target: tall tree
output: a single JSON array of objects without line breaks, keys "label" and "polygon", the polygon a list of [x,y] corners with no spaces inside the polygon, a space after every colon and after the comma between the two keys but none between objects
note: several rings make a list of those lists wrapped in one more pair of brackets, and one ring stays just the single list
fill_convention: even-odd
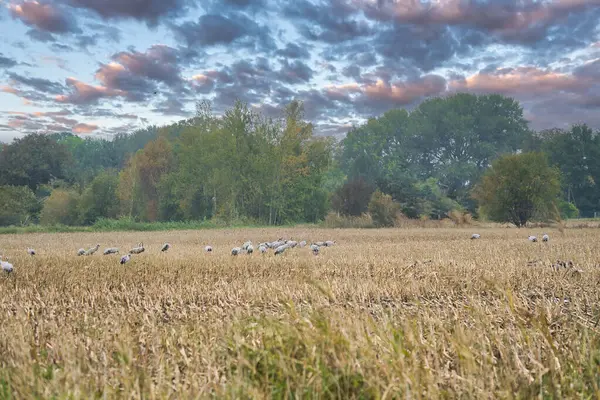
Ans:
[{"label": "tall tree", "polygon": [[503,156],[494,161],[491,167],[485,174],[473,194],[481,206],[483,211],[491,220],[503,222],[513,222],[517,227],[522,227],[535,216],[541,218],[549,216],[555,210],[554,206],[560,191],[560,173],[558,169],[550,166],[547,156],[543,153],[537,152],[529,152],[520,154]]},{"label": "tall tree", "polygon": [[44,134],[30,134],[24,137],[16,139],[9,145],[4,146],[0,154],[0,184],[5,185],[26,186],[35,191],[39,185],[48,183],[53,179],[65,178],[67,168],[73,160],[65,145],[59,143]]}]

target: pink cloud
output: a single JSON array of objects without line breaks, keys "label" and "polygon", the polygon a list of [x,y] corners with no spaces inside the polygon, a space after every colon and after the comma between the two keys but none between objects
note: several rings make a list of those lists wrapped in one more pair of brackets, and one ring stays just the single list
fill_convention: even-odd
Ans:
[{"label": "pink cloud", "polygon": [[109,98],[123,96],[127,93],[121,90],[108,88],[104,86],[96,86],[87,84],[71,77],[66,79],[66,84],[74,90],[68,95],[60,95],[55,97],[56,101],[63,103],[80,104],[89,104],[97,102],[100,98]]},{"label": "pink cloud", "polygon": [[75,133],[80,133],[78,134],[85,133],[91,133],[97,130],[98,126],[93,124],[79,123],[74,126],[73,125],[72,131]]}]

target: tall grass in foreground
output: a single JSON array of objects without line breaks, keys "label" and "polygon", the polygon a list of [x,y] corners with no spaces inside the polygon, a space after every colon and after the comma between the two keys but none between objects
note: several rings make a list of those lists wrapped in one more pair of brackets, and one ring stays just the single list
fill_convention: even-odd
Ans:
[{"label": "tall grass in foreground", "polygon": [[[558,398],[598,398],[600,394],[600,300],[599,233],[594,230],[567,230],[564,236],[550,230],[551,243],[530,243],[527,234],[540,234],[539,230],[484,229],[480,240],[469,240],[471,229],[343,230],[281,228],[197,231],[8,235],[3,238],[3,253],[11,257],[17,272],[11,277],[0,276],[0,398],[345,398]],[[230,257],[229,248],[248,239],[258,242],[284,236],[309,240],[335,239],[338,243],[314,258],[308,249],[295,249],[275,258],[272,254]],[[96,242],[124,247],[142,240],[148,250],[121,267],[116,256],[74,257],[72,249]],[[582,272],[555,271],[548,266],[557,259],[571,259]],[[158,251],[164,240],[174,245],[166,255]],[[38,250],[38,256],[30,257],[23,251],[29,244]],[[215,249],[213,254],[203,254],[200,249],[209,242]]]}]

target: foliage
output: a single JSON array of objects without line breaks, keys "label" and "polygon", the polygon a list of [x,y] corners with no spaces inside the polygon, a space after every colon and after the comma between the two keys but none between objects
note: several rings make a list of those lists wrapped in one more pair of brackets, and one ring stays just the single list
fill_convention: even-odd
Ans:
[{"label": "foliage", "polygon": [[47,199],[46,197],[40,216],[40,222],[44,225],[54,225],[58,224],[65,225],[76,225],[79,221],[78,205],[80,197],[77,193],[71,190],[55,189]]},{"label": "foliage", "polygon": [[372,195],[368,205],[368,209],[371,216],[376,227],[389,227],[394,226],[400,207],[398,203],[394,202],[391,196],[383,193],[380,190],[376,190]]},{"label": "foliage", "polygon": [[[364,125],[353,128],[342,142],[343,148],[340,161],[343,169],[350,179],[360,176],[375,184],[382,191],[391,194],[396,201],[408,204],[407,214],[412,216],[427,215],[435,216],[438,212],[426,210],[430,205],[419,205],[419,188],[427,179],[435,178],[447,197],[472,211],[476,207],[469,195],[472,188],[491,161],[501,154],[517,151],[530,134],[520,105],[515,100],[498,95],[486,95],[482,96],[460,93],[452,96],[427,100],[422,103],[410,114],[404,110],[392,110],[377,118],[371,118]],[[449,208],[449,203],[439,209]]]},{"label": "foliage", "polygon": [[595,184],[600,180],[600,136],[592,131],[586,124],[572,126],[570,130],[552,129],[539,132],[534,138],[534,142],[528,147],[535,150],[542,151],[548,155],[551,164],[559,168],[562,176],[561,184],[564,200],[572,203],[581,211],[581,215],[585,217],[593,217],[595,212],[600,211],[600,185]]},{"label": "foliage", "polygon": [[562,219],[570,219],[579,217],[579,211],[577,207],[572,203],[563,200],[559,200],[561,201],[558,201],[558,208]]},{"label": "foliage", "polygon": [[505,221],[514,223],[518,227],[524,226],[532,217],[537,216],[541,218],[549,216],[560,192],[560,172],[555,168],[550,166],[546,154],[538,152],[530,152],[514,155],[507,155],[499,158],[493,162],[491,167],[483,177],[474,194],[487,217],[494,221]]},{"label": "foliage", "polygon": [[100,218],[117,218],[119,210],[119,199],[117,195],[118,179],[118,175],[113,171],[103,171],[96,176],[86,188],[82,194],[79,204],[79,208],[81,215],[81,222],[85,225],[93,224]]},{"label": "foliage", "polygon": [[0,185],[28,186],[31,190],[35,190],[40,185],[49,183],[52,179],[64,177],[67,168],[71,162],[70,154],[65,146],[42,134],[32,134],[16,139],[10,144],[3,146],[0,156]]},{"label": "foliage", "polygon": [[0,226],[23,224],[27,222],[32,222],[39,211],[39,203],[36,198],[34,192],[26,186],[6,186],[0,186]]},{"label": "foliage", "polygon": [[332,197],[332,205],[333,209],[342,215],[347,216],[359,216],[367,211],[371,196],[375,189],[374,185],[370,183],[361,176],[344,184],[336,191]]}]

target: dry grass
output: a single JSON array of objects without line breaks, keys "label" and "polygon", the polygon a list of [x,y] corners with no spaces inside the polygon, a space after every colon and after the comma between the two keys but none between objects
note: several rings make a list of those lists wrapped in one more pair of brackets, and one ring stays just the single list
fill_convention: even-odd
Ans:
[{"label": "dry grass", "polygon": [[[3,235],[0,249],[13,260],[16,272],[10,277],[0,276],[0,398],[240,398],[600,398],[600,302],[599,233],[595,230],[550,231],[551,243],[532,243],[525,240],[530,233],[541,236],[541,230],[479,229],[483,239],[468,240],[473,229],[314,230],[295,228],[132,233]],[[229,248],[251,238],[255,243],[285,235],[310,240],[336,239],[337,244],[314,258],[308,249],[295,249],[282,255],[229,256]],[[76,248],[95,245],[129,247],[143,240],[148,250],[122,267],[115,256],[75,257]],[[583,272],[554,271],[548,266],[557,259],[570,260]],[[164,240],[174,245],[166,255],[157,252]],[[209,242],[215,248],[214,254],[203,254],[201,248]],[[29,245],[39,253],[33,259],[24,252]]]}]

